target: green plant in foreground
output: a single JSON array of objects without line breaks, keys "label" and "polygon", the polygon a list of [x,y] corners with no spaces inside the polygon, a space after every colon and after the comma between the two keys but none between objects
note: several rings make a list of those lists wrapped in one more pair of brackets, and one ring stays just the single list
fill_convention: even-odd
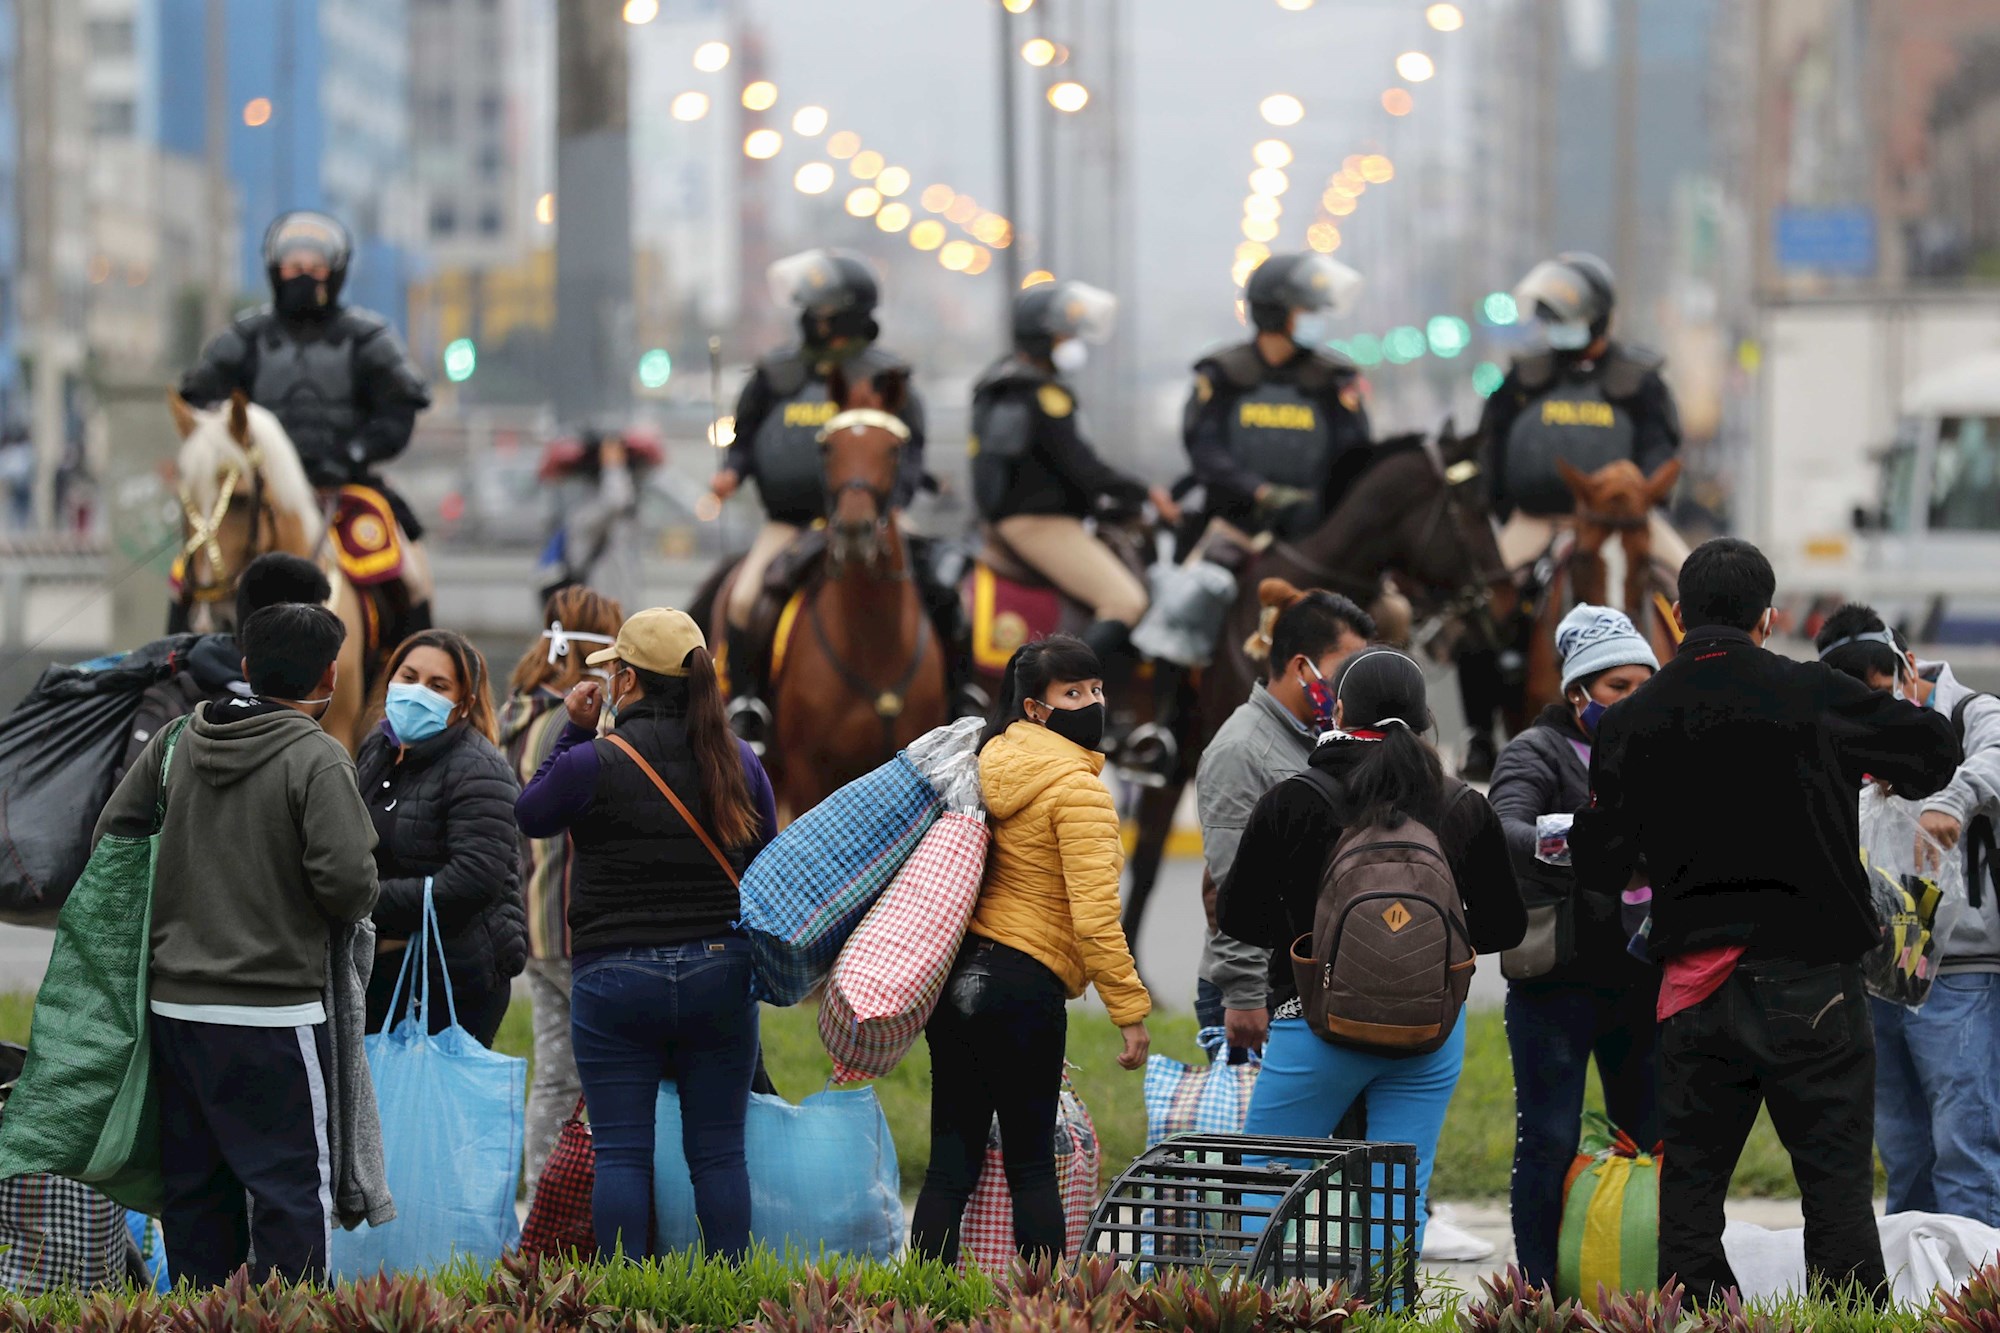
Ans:
[{"label": "green plant in foreground", "polygon": [[1467,1300],[1460,1308],[1457,1325],[1461,1333],[1595,1333],[1589,1316],[1575,1300],[1557,1304],[1548,1286],[1531,1284],[1519,1265],[1509,1265],[1505,1270],[1480,1280],[1484,1295],[1477,1300]]},{"label": "green plant in foreground", "polygon": [[1598,1289],[1598,1313],[1588,1325],[1598,1333],[1700,1333],[1703,1323],[1701,1316],[1685,1308],[1685,1290],[1676,1280],[1670,1279],[1658,1291],[1610,1292],[1600,1283]]},{"label": "green plant in foreground", "polygon": [[1941,1294],[1938,1309],[1926,1333],[2000,1333],[2000,1260],[1976,1270],[1957,1294]]}]

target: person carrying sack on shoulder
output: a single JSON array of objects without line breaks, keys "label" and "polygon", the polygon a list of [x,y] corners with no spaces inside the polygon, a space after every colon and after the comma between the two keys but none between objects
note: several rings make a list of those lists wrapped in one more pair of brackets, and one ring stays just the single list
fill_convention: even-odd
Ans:
[{"label": "person carrying sack on shoulder", "polygon": [[345,626],[325,607],[281,603],[255,613],[238,633],[250,695],[209,701],[196,710],[177,741],[170,774],[160,770],[169,728],[151,740],[100,816],[96,835],[143,836],[152,830],[157,792],[166,792],[154,876],[151,930],[150,1037],[158,1098],[164,1184],[163,1231],[176,1273],[198,1289],[219,1285],[256,1253],[256,1279],[273,1272],[291,1282],[324,1280],[334,1216],[329,1134],[328,1016],[323,1006],[330,929],[367,918],[376,903],[375,835],[346,750],[317,725],[333,698]]},{"label": "person carrying sack on shoulder", "polygon": [[1443,1122],[1463,1064],[1465,1037],[1460,1016],[1477,953],[1509,949],[1522,940],[1526,918],[1499,820],[1483,796],[1446,776],[1439,756],[1420,734],[1432,726],[1423,671],[1413,659],[1380,647],[1350,657],[1334,681],[1334,725],[1314,752],[1306,771],[1273,787],[1253,812],[1218,900],[1218,924],[1229,936],[1271,949],[1271,1035],[1244,1129],[1252,1136],[1328,1137],[1353,1102],[1363,1102],[1372,1141],[1413,1143],[1417,1151],[1418,1248],[1428,1214],[1427,1192]]}]

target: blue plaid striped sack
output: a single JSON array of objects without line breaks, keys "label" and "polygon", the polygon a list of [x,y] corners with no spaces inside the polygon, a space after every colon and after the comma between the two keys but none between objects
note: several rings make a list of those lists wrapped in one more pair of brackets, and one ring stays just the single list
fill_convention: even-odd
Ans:
[{"label": "blue plaid striped sack", "polygon": [[756,970],[753,992],[758,999],[783,1007],[798,1003],[827,977],[844,944],[941,813],[940,795],[903,753],[881,767],[841,788],[791,824],[754,859],[741,881],[742,924],[751,939]]},{"label": "blue plaid striped sack", "polygon": [[1197,1039],[1211,1060],[1206,1066],[1191,1066],[1157,1053],[1149,1057],[1145,1072],[1144,1091],[1148,1125],[1146,1142],[1149,1147],[1175,1135],[1184,1133],[1239,1134],[1244,1130],[1251,1097],[1262,1060],[1255,1055],[1244,1064],[1218,1063],[1227,1042],[1222,1028],[1204,1028]]}]

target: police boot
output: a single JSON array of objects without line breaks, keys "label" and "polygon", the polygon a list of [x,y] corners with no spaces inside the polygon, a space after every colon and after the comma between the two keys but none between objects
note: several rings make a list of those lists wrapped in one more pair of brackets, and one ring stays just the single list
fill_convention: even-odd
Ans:
[{"label": "police boot", "polygon": [[748,632],[731,627],[726,632],[725,639],[729,662],[730,701],[726,712],[732,732],[761,757],[765,752],[772,730],[773,719],[769,708],[757,695],[757,665]]}]

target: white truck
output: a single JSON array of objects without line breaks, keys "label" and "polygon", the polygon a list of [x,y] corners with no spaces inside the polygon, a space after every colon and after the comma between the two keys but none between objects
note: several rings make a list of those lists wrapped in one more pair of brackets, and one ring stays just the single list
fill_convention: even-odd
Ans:
[{"label": "white truck", "polygon": [[1740,528],[1769,554],[1787,599],[1840,596],[1874,602],[1912,632],[1930,640],[2000,642],[2000,293],[1951,292],[1884,298],[1826,298],[1769,304],[1758,313],[1760,358],[1749,474],[1743,480]]}]

